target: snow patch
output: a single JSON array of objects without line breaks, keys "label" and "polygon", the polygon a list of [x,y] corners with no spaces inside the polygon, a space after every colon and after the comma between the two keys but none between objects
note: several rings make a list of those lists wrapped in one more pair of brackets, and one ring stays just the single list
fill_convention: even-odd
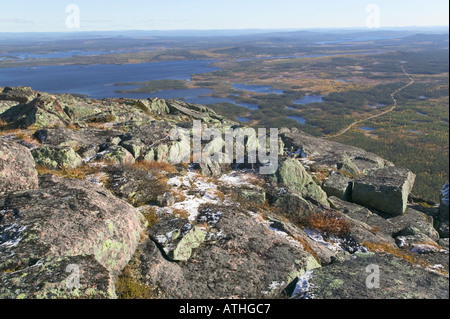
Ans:
[{"label": "snow patch", "polygon": [[284,287],[287,284],[284,281],[280,282],[276,281],[273,281],[269,286],[267,291],[262,291],[261,293],[264,295],[266,295],[275,290],[277,290]]},{"label": "snow patch", "polygon": [[418,245],[414,245],[414,246],[411,250],[412,252],[420,254],[426,254],[438,252],[440,250],[436,247],[431,245],[425,244],[416,244]]},{"label": "snow patch", "polygon": [[343,251],[345,249],[343,249],[341,244],[342,240],[333,236],[329,236],[329,240],[325,240],[320,232],[315,230],[311,230],[306,228],[304,230],[307,235],[313,240],[318,243],[326,247],[332,251],[335,252]]},{"label": "snow patch", "polygon": [[313,289],[313,284],[310,283],[310,281],[313,277],[313,271],[311,270],[306,272],[305,273],[305,274],[299,277],[295,288],[292,296],[295,298],[300,299],[313,299],[314,297],[315,296],[311,293],[312,287]]},{"label": "snow patch", "polygon": [[27,226],[20,226],[17,224],[11,224],[13,225],[1,226],[0,229],[0,247],[4,247],[8,249],[12,248],[17,246],[23,238],[22,233],[26,230]]},{"label": "snow patch", "polygon": [[[170,186],[178,188],[187,188],[181,193],[186,197],[184,201],[176,203],[168,208],[172,212],[176,210],[182,210],[187,212],[189,221],[195,221],[199,213],[199,207],[204,204],[210,203],[211,204],[218,204],[220,200],[216,194],[217,186],[213,183],[206,181],[204,177],[197,173],[193,172],[188,172],[184,177],[176,177],[169,179],[168,184]],[[201,196],[189,194],[190,193],[195,192],[202,195]]]}]

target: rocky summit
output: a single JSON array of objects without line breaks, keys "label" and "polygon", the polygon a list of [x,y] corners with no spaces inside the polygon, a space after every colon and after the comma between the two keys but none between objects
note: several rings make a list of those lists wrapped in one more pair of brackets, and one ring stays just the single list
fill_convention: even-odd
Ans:
[{"label": "rocky summit", "polygon": [[[223,117],[206,107],[174,100],[92,99],[65,94],[55,95],[22,88],[0,88],[0,298],[123,298],[235,298],[350,299],[449,298],[448,182],[443,188],[440,203],[430,203],[411,193],[415,178],[414,173],[361,149],[311,136],[296,129],[278,128],[278,148],[270,148],[268,139],[238,138],[231,151],[244,150],[243,158],[224,161],[215,155],[227,147],[222,135],[231,130],[244,133],[248,128]],[[275,170],[267,174],[262,173],[268,162],[251,154],[254,148],[276,152]],[[199,142],[191,139],[195,120],[201,126],[203,138]],[[191,147],[200,142],[201,161]]]}]

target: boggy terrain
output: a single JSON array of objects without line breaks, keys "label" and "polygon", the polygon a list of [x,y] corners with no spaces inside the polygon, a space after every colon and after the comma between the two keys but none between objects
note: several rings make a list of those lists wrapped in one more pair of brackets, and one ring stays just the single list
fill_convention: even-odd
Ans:
[{"label": "boggy terrain", "polygon": [[[448,265],[448,182],[443,188],[440,203],[426,203],[410,194],[415,178],[413,173],[362,149],[311,136],[297,129],[283,128],[279,130],[278,169],[271,175],[260,175],[258,168],[261,164],[223,164],[210,160],[197,165],[180,163],[180,158],[190,146],[190,139],[170,140],[169,133],[175,127],[190,129],[194,120],[221,130],[243,126],[225,119],[207,107],[172,100],[92,99],[63,95],[52,95],[26,88],[4,88],[0,96],[0,298],[13,298],[344,298],[348,299],[373,298],[449,298]],[[202,147],[207,154],[224,146],[224,139],[217,137]],[[249,138],[243,142],[248,150],[251,146]]]}]

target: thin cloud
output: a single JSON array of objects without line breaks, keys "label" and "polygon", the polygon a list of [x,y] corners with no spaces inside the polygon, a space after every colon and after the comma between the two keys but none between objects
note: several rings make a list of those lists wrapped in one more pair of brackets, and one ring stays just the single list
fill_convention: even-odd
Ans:
[{"label": "thin cloud", "polygon": [[35,21],[19,19],[11,18],[13,19],[0,18],[0,23],[7,23],[18,24],[29,25],[33,25],[38,24]]}]

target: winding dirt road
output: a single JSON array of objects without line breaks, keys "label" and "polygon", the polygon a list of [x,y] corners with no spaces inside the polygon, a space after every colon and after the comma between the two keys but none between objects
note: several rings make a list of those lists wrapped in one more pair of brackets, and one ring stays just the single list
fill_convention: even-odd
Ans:
[{"label": "winding dirt road", "polygon": [[356,125],[364,122],[384,115],[387,114],[397,108],[398,104],[397,100],[395,97],[396,94],[410,86],[415,83],[414,80],[411,75],[406,72],[403,65],[401,65],[401,68],[404,74],[409,78],[410,82],[404,86],[396,90],[392,93],[391,94],[391,98],[393,99],[394,103],[392,107],[378,114],[370,116],[370,117],[360,120],[354,122],[347,127],[336,134],[327,136],[324,138],[332,138],[340,136],[344,134],[348,131],[354,126]]}]

